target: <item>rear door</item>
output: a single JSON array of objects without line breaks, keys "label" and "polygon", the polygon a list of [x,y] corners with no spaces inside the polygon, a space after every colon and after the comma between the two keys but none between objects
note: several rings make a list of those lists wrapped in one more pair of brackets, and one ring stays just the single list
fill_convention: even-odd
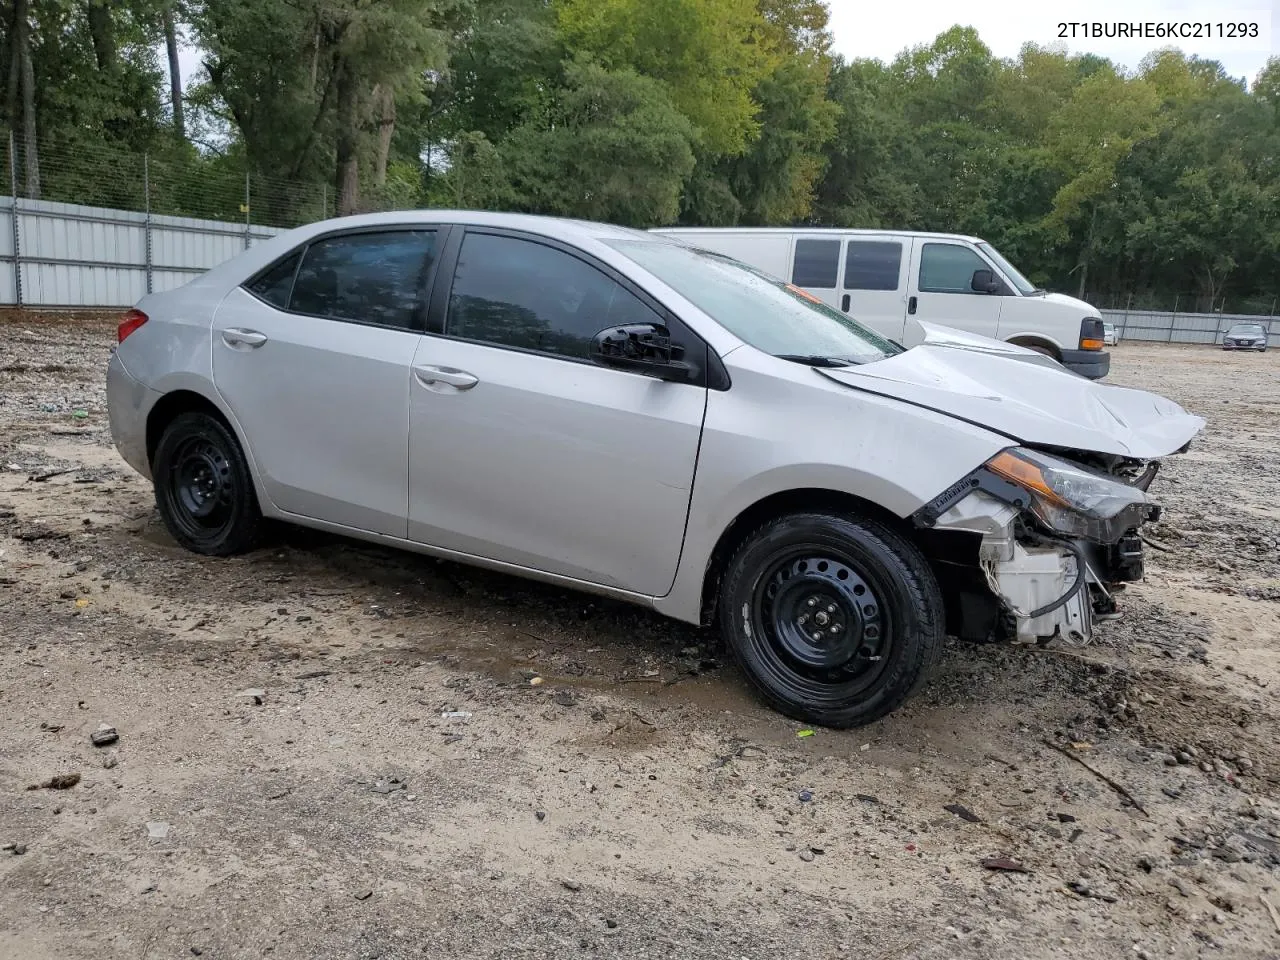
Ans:
[{"label": "rear door", "polygon": [[401,538],[406,536],[410,370],[425,321],[425,309],[438,249],[438,231],[430,227],[409,227],[340,233],[316,239],[233,291],[216,311],[213,333],[213,373],[216,387],[242,426],[268,498],[283,512]]},{"label": "rear door", "polygon": [[863,237],[855,236],[844,241],[840,309],[881,335],[900,342],[903,336],[905,321],[907,271],[910,260],[910,241],[906,238],[885,236]]},{"label": "rear door", "polygon": [[907,313],[920,320],[948,326],[992,338],[997,336],[1002,307],[1007,289],[1002,286],[1002,292],[992,293],[977,292],[972,289],[973,274],[978,270],[994,270],[993,266],[969,245],[959,241],[918,237],[913,239],[907,306]]},{"label": "rear door", "polygon": [[662,323],[705,371],[706,344],[625,278],[571,246],[534,235],[468,226],[457,250],[450,286],[443,277],[432,309],[431,328],[414,358],[410,408],[409,471],[409,538],[432,546],[651,596],[666,594],[673,582],[683,540],[707,397],[705,384],[665,382],[638,373],[602,367],[588,360],[588,343],[601,329],[627,323]]}]

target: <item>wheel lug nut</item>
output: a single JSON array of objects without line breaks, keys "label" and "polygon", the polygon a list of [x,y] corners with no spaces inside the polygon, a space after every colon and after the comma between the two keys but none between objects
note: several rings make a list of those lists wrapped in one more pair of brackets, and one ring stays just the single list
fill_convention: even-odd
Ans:
[{"label": "wheel lug nut", "polygon": [[837,635],[840,631],[840,628],[837,626],[832,626],[830,629],[830,633],[833,635]]},{"label": "wheel lug nut", "polygon": [[807,605],[811,608],[817,606],[817,601],[815,598],[811,598],[807,601]]},{"label": "wheel lug nut", "polygon": [[798,623],[802,625],[806,623],[808,619],[807,615],[801,614],[798,619]]},{"label": "wheel lug nut", "polygon": [[823,638],[821,632],[815,631],[812,636],[815,641],[819,641]]},{"label": "wheel lug nut", "polygon": [[828,613],[833,613],[837,610],[836,609],[835,605],[828,605],[827,610]]}]

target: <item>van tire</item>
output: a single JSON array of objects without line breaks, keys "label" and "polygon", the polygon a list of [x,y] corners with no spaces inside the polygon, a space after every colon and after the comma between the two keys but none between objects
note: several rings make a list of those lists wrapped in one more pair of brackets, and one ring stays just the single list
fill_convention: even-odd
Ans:
[{"label": "van tire", "polygon": [[817,513],[793,513],[769,521],[747,536],[727,564],[720,604],[720,627],[733,657],[760,699],[779,713],[801,722],[831,728],[851,728],[871,723],[901,706],[933,673],[944,645],[944,614],[940,588],[926,560],[913,544],[883,524],[865,518]]}]

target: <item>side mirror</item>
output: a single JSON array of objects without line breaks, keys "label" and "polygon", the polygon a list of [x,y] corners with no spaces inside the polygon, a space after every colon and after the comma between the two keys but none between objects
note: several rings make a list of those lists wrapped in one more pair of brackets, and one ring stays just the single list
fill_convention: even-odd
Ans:
[{"label": "side mirror", "polygon": [[979,269],[974,271],[971,281],[971,289],[975,292],[990,294],[1000,291],[1001,285],[995,278],[992,271],[988,269]]},{"label": "side mirror", "polygon": [[589,356],[595,362],[603,366],[632,371],[672,381],[688,380],[694,368],[683,359],[684,347],[672,343],[667,328],[656,324],[640,323],[607,328],[596,334],[589,347]]}]

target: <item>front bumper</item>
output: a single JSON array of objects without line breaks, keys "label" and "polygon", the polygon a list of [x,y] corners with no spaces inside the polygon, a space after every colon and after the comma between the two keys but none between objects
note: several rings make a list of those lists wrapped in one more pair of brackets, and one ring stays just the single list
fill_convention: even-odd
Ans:
[{"label": "front bumper", "polygon": [[1100,379],[1106,376],[1109,372],[1111,358],[1109,353],[1104,351],[1075,349],[1061,351],[1061,364],[1070,370],[1088,379]]},{"label": "front bumper", "polygon": [[146,416],[155,400],[154,392],[130,375],[119,358],[117,353],[113,352],[107,366],[106,377],[106,390],[108,417],[112,440],[123,459],[145,478],[150,478],[146,439]]},{"label": "front bumper", "polygon": [[1243,343],[1237,343],[1224,341],[1223,346],[1223,350],[1248,350],[1260,352],[1265,351],[1267,345],[1265,342]]}]

